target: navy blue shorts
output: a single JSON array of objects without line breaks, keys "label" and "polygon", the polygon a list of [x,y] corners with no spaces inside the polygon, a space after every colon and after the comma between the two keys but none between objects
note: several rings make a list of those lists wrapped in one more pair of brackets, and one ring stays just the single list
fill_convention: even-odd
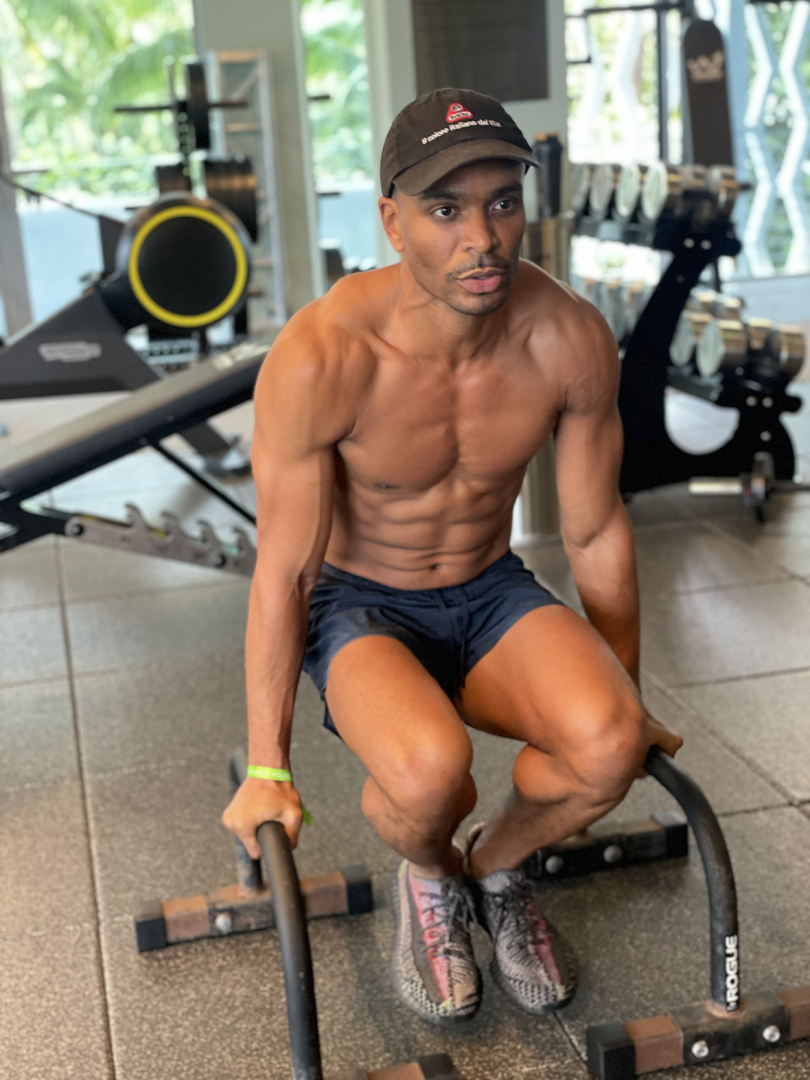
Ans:
[{"label": "navy blue shorts", "polygon": [[[473,579],[461,585],[408,591],[387,586],[325,563],[310,600],[309,627],[303,667],[324,698],[331,661],[343,646],[360,637],[378,635],[390,637],[404,643],[453,701],[471,669],[523,615],[539,607],[563,603],[537,582],[518,556],[510,551]],[[323,724],[338,734],[327,708]]]}]

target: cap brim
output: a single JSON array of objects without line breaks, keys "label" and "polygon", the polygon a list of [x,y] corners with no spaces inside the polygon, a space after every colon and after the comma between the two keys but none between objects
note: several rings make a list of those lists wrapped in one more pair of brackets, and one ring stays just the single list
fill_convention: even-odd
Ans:
[{"label": "cap brim", "polygon": [[442,149],[427,159],[402,172],[393,179],[394,186],[406,195],[413,196],[420,194],[441,178],[462,165],[479,160],[499,158],[523,162],[529,165],[538,166],[538,162],[534,154],[512,143],[494,139],[471,139]]}]

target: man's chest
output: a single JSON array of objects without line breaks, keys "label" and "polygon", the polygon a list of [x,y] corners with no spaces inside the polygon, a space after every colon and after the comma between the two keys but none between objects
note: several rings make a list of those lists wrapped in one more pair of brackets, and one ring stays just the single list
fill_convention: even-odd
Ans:
[{"label": "man's chest", "polygon": [[520,470],[552,433],[558,414],[557,392],[545,374],[526,357],[514,356],[491,362],[437,370],[437,365],[413,363],[385,367],[360,411],[353,436],[339,447],[350,477],[364,486],[421,491],[452,481],[483,484],[486,488]]}]

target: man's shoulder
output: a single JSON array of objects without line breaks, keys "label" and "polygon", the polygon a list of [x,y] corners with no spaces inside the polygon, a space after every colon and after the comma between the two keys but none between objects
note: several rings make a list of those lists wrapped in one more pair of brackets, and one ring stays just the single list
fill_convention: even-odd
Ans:
[{"label": "man's shoulder", "polygon": [[605,353],[615,352],[615,343],[606,321],[596,307],[566,284],[556,279],[534,264],[522,260],[520,264],[519,289],[520,316],[527,321],[535,345],[544,352],[550,347],[563,350],[570,361],[578,360],[585,365],[604,362]]},{"label": "man's shoulder", "polygon": [[375,272],[363,272],[339,281],[324,295],[302,308],[290,318],[278,335],[262,367],[256,391],[257,411],[275,414],[281,409],[301,417],[305,414],[317,418],[331,429],[336,424],[339,430],[350,424],[366,390],[373,382],[377,361],[373,347],[367,292],[372,282],[351,279],[367,279]]},{"label": "man's shoulder", "polygon": [[390,290],[390,267],[383,270],[359,272],[340,279],[321,297],[313,301],[297,312],[288,322],[278,337],[271,354],[277,353],[292,357],[310,356],[320,366],[325,364],[331,367],[348,359],[357,364],[374,362],[374,352],[371,346],[380,311],[385,307],[386,295]]}]

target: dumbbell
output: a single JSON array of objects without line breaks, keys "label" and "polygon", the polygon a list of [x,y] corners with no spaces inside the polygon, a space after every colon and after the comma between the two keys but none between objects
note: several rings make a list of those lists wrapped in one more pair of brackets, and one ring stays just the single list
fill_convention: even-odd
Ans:
[{"label": "dumbbell", "polygon": [[659,160],[648,166],[643,180],[639,211],[641,219],[651,224],[656,224],[661,220],[681,216],[683,209],[684,180],[682,170],[679,166],[669,165]]},{"label": "dumbbell", "polygon": [[707,186],[715,201],[718,216],[724,218],[730,217],[735,205],[736,199],[742,189],[733,167],[715,165],[708,168],[706,180]]},{"label": "dumbbell", "polygon": [[699,373],[705,377],[712,377],[722,369],[730,369],[742,368],[747,363],[749,338],[745,325],[738,320],[730,319],[710,320],[704,328],[696,347],[695,360]]},{"label": "dumbbell", "polygon": [[806,345],[804,334],[800,326],[784,325],[775,328],[768,333],[764,347],[765,354],[773,359],[781,373],[787,376],[788,381],[796,377],[802,368],[805,357]]},{"label": "dumbbell", "polygon": [[675,366],[682,368],[689,367],[695,359],[695,353],[704,331],[713,320],[711,315],[705,311],[696,311],[687,309],[681,313],[669,350],[670,358]]},{"label": "dumbbell", "polygon": [[623,166],[617,182],[612,216],[617,220],[624,222],[630,222],[637,219],[643,183],[647,170],[647,166],[633,163]]},{"label": "dumbbell", "polygon": [[588,207],[591,181],[594,166],[587,163],[576,162],[571,164],[570,182],[571,198],[571,208],[577,216],[588,214]]},{"label": "dumbbell", "polygon": [[592,176],[589,192],[589,212],[591,217],[597,220],[602,220],[609,216],[613,208],[619,176],[621,172],[621,166],[616,164],[604,163],[595,167]]},{"label": "dumbbell", "polygon": [[718,295],[714,290],[703,288],[696,288],[691,291],[686,301],[685,308],[691,311],[702,312],[713,315],[717,314],[715,308],[717,301]]}]

